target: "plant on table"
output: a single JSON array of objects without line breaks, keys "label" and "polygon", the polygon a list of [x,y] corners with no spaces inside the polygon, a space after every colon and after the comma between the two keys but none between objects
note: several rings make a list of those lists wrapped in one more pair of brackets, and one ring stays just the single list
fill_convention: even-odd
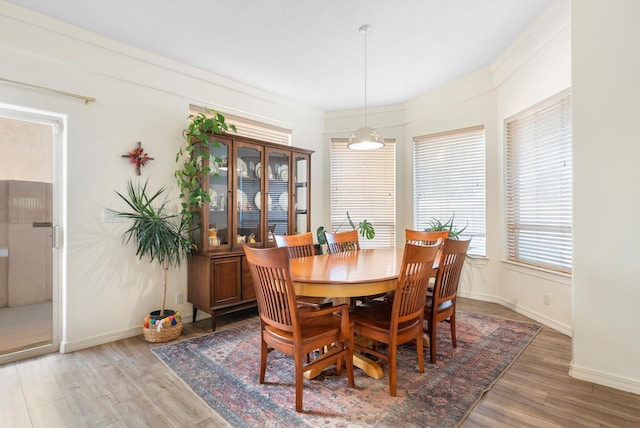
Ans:
[{"label": "plant on table", "polygon": [[[375,230],[373,225],[369,221],[365,219],[359,222],[357,227],[351,218],[347,210],[346,217],[335,230],[335,232],[339,232],[340,228],[341,228],[347,220],[349,224],[353,230],[358,230],[359,235],[368,239],[373,239],[375,236]],[[320,245],[325,245],[326,242],[324,234],[325,228],[323,226],[318,227],[316,233],[319,246]]]},{"label": "plant on table", "polygon": [[468,225],[466,225],[462,228],[460,228],[454,224],[455,216],[454,212],[450,218],[449,218],[443,223],[441,219],[433,218],[430,221],[428,226],[423,230],[428,231],[449,231],[449,238],[454,239],[459,239],[460,235],[465,231]]}]

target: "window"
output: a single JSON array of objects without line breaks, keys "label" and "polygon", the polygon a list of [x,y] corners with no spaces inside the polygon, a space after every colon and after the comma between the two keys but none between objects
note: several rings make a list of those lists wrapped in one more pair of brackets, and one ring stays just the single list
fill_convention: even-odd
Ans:
[{"label": "window", "polygon": [[395,140],[385,140],[385,147],[376,150],[364,151],[351,150],[347,148],[348,139],[332,139],[331,144],[330,164],[331,202],[331,224],[328,230],[337,231],[345,231],[351,229],[346,217],[347,211],[356,226],[361,221],[366,219],[373,224],[375,231],[375,238],[370,240],[360,237],[360,248],[388,247],[395,247],[396,172],[395,165]]},{"label": "window", "polygon": [[572,148],[570,92],[565,91],[505,121],[507,175],[506,182],[507,214],[508,260],[546,268],[570,274],[572,265]]},{"label": "window", "polygon": [[484,126],[475,127],[422,136],[414,138],[413,156],[414,230],[425,230],[435,218],[443,222],[454,216],[454,224],[459,228],[467,227],[461,235],[472,238],[468,253],[479,256],[486,256],[485,171],[485,143]]},{"label": "window", "polygon": [[[219,112],[224,116],[227,123],[235,125],[237,130],[236,134],[245,137],[257,139],[263,141],[287,145],[291,145],[291,130],[237,116],[223,112]],[[198,106],[190,105],[190,114],[206,113],[207,109]]]}]

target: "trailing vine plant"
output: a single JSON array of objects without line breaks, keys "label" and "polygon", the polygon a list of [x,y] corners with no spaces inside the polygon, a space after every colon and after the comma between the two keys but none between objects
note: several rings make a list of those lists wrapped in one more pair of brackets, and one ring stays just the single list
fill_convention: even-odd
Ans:
[{"label": "trailing vine plant", "polygon": [[[192,114],[188,117],[190,121],[188,129],[182,130],[185,144],[181,146],[176,156],[176,162],[184,161],[182,166],[176,170],[174,174],[179,186],[182,211],[182,215],[189,224],[193,224],[194,217],[198,215],[199,208],[204,204],[210,202],[210,196],[202,187],[202,177],[206,177],[210,172],[210,154],[196,149],[201,144],[208,141],[212,135],[219,135],[230,130],[237,132],[235,125],[226,123],[225,117],[221,114],[214,110],[208,110],[204,113]],[[220,163],[221,159],[213,157],[214,161]],[[220,143],[213,142],[214,146]]]}]

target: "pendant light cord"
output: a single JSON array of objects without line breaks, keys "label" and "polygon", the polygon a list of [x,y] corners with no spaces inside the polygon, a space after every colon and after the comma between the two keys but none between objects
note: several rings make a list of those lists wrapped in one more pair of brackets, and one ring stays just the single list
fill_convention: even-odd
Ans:
[{"label": "pendant light cord", "polygon": [[364,59],[364,85],[365,95],[364,93],[365,107],[364,118],[365,128],[367,125],[367,30],[365,27],[364,35],[365,40]]},{"label": "pendant light cord", "polygon": [[365,24],[359,28],[359,31],[364,34],[365,41],[364,46],[364,104],[364,126],[367,127],[367,32],[370,26],[369,24]]}]

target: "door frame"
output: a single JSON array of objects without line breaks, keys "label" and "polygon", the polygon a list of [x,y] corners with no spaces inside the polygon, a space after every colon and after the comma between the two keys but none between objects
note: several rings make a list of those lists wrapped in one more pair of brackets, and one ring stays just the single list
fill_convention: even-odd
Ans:
[{"label": "door frame", "polygon": [[52,155],[52,244],[52,343],[39,346],[3,355],[0,355],[0,364],[59,351],[61,342],[64,313],[63,294],[64,263],[63,226],[66,222],[65,208],[66,168],[65,163],[66,133],[67,115],[9,104],[0,103],[0,116],[5,118],[50,125],[52,126],[52,142],[53,146]]}]

